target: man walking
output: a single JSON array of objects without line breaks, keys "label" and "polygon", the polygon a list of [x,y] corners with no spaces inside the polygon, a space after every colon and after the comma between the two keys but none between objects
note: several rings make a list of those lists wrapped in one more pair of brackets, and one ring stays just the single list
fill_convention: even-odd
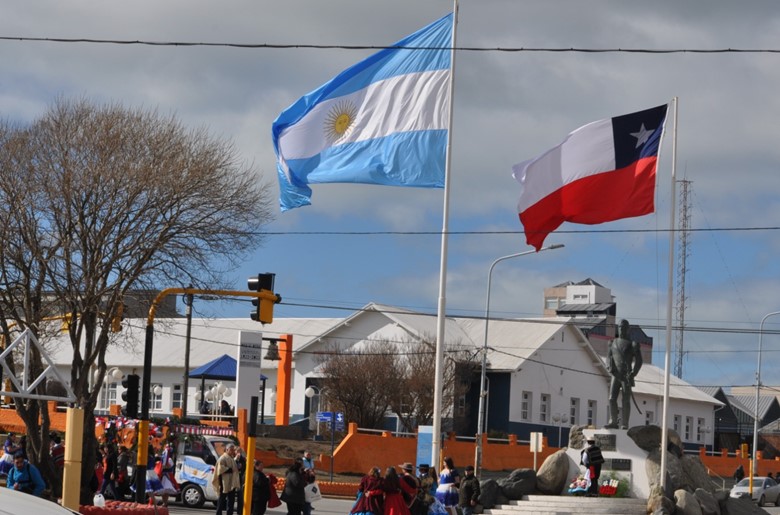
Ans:
[{"label": "man walking", "polygon": [[474,468],[471,464],[465,467],[465,475],[460,484],[459,493],[459,505],[463,515],[473,515],[474,508],[478,503],[480,492],[479,480],[474,473]]},{"label": "man walking", "polygon": [[596,443],[594,438],[587,439],[588,447],[581,452],[581,463],[587,467],[587,471],[586,478],[590,481],[587,496],[592,497],[597,497],[599,490],[599,479],[602,465],[605,461],[600,448]]},{"label": "man walking", "polygon": [[216,515],[221,515],[225,506],[227,506],[227,515],[233,515],[236,493],[240,487],[238,469],[235,461],[236,447],[234,444],[228,444],[225,451],[218,460],[215,467],[214,478],[212,484],[214,488],[219,494],[217,505]]}]

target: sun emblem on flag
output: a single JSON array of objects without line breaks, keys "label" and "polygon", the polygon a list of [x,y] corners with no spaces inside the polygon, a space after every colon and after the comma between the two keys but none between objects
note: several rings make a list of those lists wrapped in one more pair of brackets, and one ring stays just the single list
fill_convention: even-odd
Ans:
[{"label": "sun emblem on flag", "polygon": [[355,105],[348,101],[341,101],[334,106],[327,115],[324,129],[327,137],[331,143],[335,143],[344,138],[350,133],[354,125],[355,118],[357,113],[357,109]]}]

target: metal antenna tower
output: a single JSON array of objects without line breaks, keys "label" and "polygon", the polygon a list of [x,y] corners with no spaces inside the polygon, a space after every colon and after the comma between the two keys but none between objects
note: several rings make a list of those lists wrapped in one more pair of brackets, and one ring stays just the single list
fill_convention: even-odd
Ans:
[{"label": "metal antenna tower", "polygon": [[686,288],[687,259],[690,253],[689,243],[690,233],[690,191],[692,187],[692,182],[688,180],[680,180],[676,182],[680,185],[678,233],[677,242],[678,258],[676,273],[676,293],[675,312],[677,329],[676,334],[674,375],[681,379],[683,375],[683,363],[685,355],[684,344],[685,313],[687,297]]}]

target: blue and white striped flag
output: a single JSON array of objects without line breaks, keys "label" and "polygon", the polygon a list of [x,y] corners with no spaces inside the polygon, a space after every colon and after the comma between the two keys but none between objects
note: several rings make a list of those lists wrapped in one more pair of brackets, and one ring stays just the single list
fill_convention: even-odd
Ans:
[{"label": "blue and white striped flag", "polygon": [[279,115],[272,127],[280,187],[280,203],[282,211],[311,204],[310,183],[357,183],[436,188],[444,187],[451,72],[450,50],[454,15],[449,14],[406,38],[352,66],[316,90],[304,96]]}]

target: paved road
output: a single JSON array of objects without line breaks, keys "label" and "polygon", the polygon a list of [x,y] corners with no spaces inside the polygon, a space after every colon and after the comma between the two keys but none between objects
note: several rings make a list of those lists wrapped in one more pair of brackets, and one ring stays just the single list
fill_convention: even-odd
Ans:
[{"label": "paved road", "polygon": [[[347,515],[352,507],[354,501],[350,500],[330,498],[325,498],[314,505],[315,509],[312,515]],[[173,505],[169,507],[169,513],[179,515],[203,515],[206,513],[215,513],[215,508],[212,503],[208,502],[202,508],[196,509],[186,508],[180,505]],[[286,508],[284,503],[279,507],[267,510],[266,515],[286,515]]]}]

